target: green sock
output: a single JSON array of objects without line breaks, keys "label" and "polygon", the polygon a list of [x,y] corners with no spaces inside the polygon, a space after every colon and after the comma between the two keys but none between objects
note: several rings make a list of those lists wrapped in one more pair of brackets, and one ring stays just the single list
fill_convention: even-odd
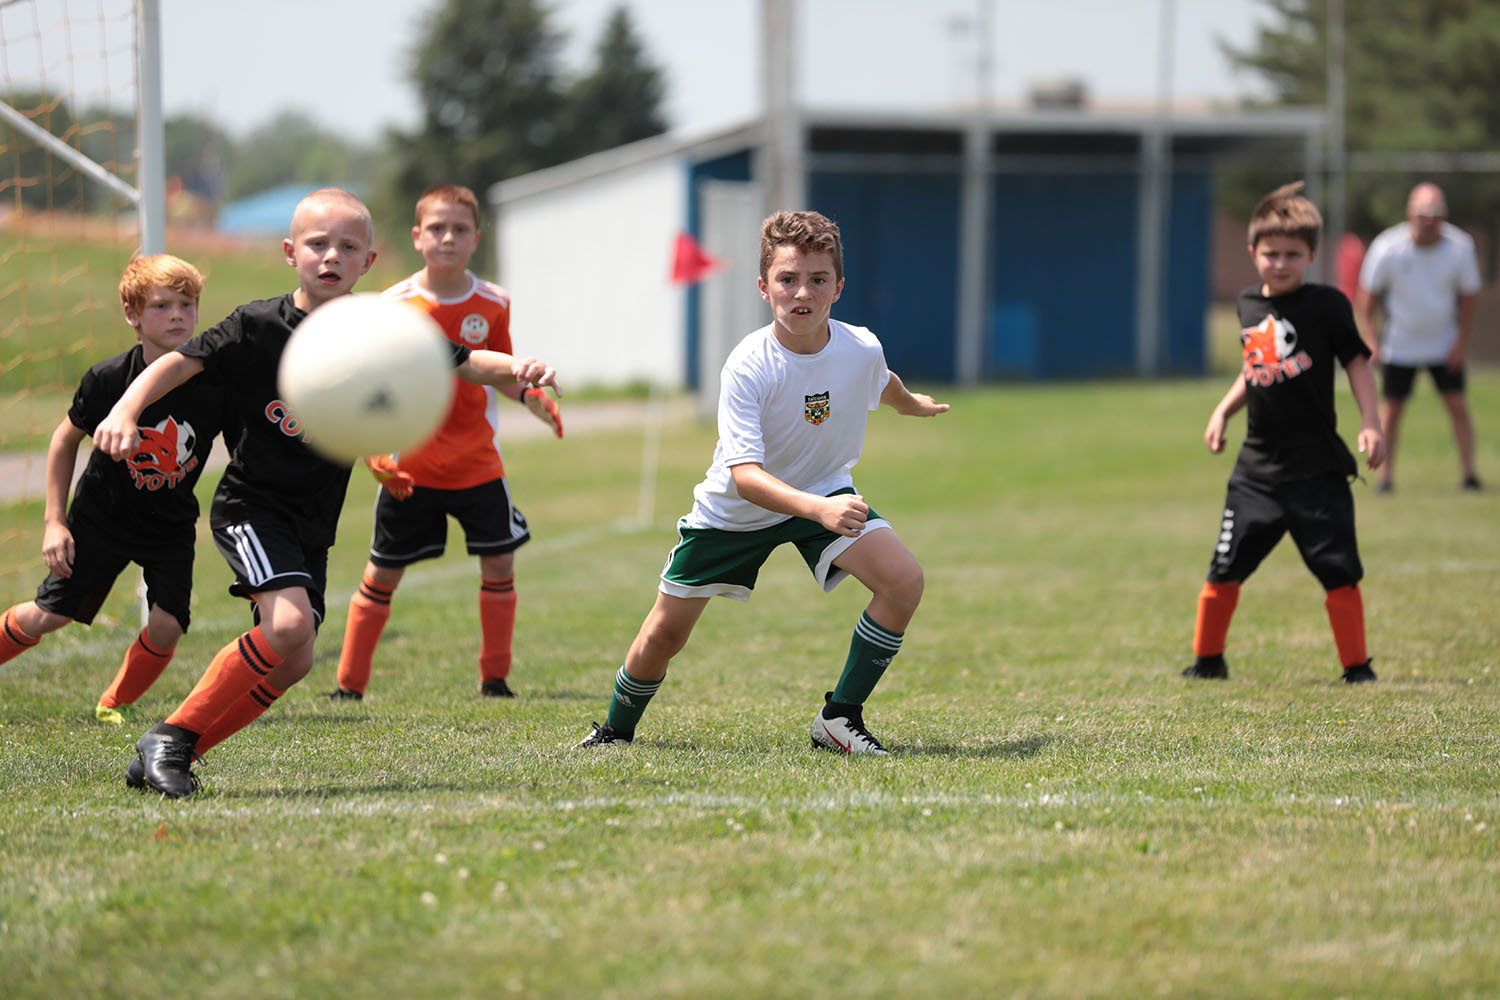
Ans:
[{"label": "green sock", "polygon": [[901,647],[904,633],[891,632],[874,622],[867,613],[862,613],[854,631],[843,672],[833,692],[831,701],[862,706]]},{"label": "green sock", "polygon": [[623,665],[617,673],[607,719],[608,725],[623,736],[631,737],[641,716],[661,685],[661,681],[639,681],[628,675]]}]

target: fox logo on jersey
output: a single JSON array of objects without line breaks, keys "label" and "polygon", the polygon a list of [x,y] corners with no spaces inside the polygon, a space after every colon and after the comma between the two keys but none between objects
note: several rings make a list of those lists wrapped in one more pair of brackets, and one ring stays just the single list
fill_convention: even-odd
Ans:
[{"label": "fox logo on jersey", "polygon": [[827,419],[831,412],[830,393],[826,391],[821,393],[805,396],[805,405],[804,418],[809,424],[818,425]]},{"label": "fox logo on jersey", "polygon": [[478,347],[484,344],[489,337],[490,327],[488,320],[482,315],[477,313],[470,313],[463,318],[459,330],[459,336],[467,346]]},{"label": "fox logo on jersey", "polygon": [[176,487],[199,463],[192,453],[197,437],[190,425],[179,423],[169,416],[155,427],[141,429],[141,446],[127,457],[126,464],[136,488],[153,492]]},{"label": "fox logo on jersey", "polygon": [[1311,356],[1305,351],[1297,350],[1298,336],[1291,322],[1269,314],[1258,326],[1242,329],[1243,376],[1248,384],[1265,387],[1288,380],[1311,368],[1313,364]]}]

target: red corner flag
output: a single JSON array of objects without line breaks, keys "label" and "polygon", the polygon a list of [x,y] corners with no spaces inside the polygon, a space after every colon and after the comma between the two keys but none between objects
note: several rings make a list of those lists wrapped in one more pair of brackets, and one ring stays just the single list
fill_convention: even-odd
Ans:
[{"label": "red corner flag", "polygon": [[671,282],[682,284],[692,284],[726,267],[726,262],[706,253],[690,233],[682,231],[676,237],[671,275]]}]

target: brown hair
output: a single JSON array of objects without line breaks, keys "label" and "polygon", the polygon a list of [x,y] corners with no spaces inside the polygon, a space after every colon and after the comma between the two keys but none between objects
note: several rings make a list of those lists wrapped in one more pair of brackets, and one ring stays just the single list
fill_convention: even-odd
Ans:
[{"label": "brown hair", "polygon": [[792,246],[804,254],[824,252],[831,255],[836,281],[843,281],[843,252],[840,232],[836,223],[819,213],[811,211],[781,211],[767,218],[762,224],[759,272],[763,280],[767,277],[770,264],[777,249],[782,246]]},{"label": "brown hair", "polygon": [[1274,235],[1280,235],[1303,239],[1311,251],[1317,250],[1322,224],[1322,218],[1316,206],[1300,193],[1305,185],[1301,180],[1281,186],[1262,198],[1253,211],[1248,229],[1248,245],[1253,249],[1263,237]]},{"label": "brown hair", "polygon": [[472,212],[476,230],[481,227],[480,209],[477,198],[472,190],[466,187],[457,185],[439,185],[430,188],[421,195],[415,206],[415,224],[420,227],[425,212],[436,204],[445,203],[466,207]]},{"label": "brown hair", "polygon": [[167,287],[190,299],[195,304],[199,301],[204,283],[201,273],[191,264],[171,254],[143,255],[138,251],[133,254],[124,271],[118,287],[122,305],[137,314],[144,308],[148,294],[153,287]]}]

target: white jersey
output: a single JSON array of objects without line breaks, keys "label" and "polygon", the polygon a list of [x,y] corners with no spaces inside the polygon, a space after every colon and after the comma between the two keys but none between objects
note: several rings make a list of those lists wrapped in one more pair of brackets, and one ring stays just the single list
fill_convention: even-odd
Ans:
[{"label": "white jersey", "polygon": [[1458,339],[1458,295],[1478,292],[1481,283],[1473,241],[1467,233],[1450,223],[1442,223],[1440,241],[1429,246],[1419,246],[1411,239],[1410,224],[1403,222],[1384,231],[1372,241],[1361,268],[1359,284],[1381,300],[1386,319],[1381,339],[1381,359],[1386,362],[1411,367],[1441,364]]},{"label": "white jersey", "polygon": [[776,525],[789,517],[746,501],[737,494],[730,471],[735,464],[760,463],[767,472],[796,489],[823,496],[853,485],[851,471],[861,456],[868,414],[877,408],[889,375],[881,345],[869,330],[829,320],[830,341],[815,355],[802,355],[789,351],[776,340],[771,324],[749,335],[736,346],[723,367],[718,412],[719,437],[711,467],[694,491],[694,507],[681,522],[688,527],[748,531]]}]

